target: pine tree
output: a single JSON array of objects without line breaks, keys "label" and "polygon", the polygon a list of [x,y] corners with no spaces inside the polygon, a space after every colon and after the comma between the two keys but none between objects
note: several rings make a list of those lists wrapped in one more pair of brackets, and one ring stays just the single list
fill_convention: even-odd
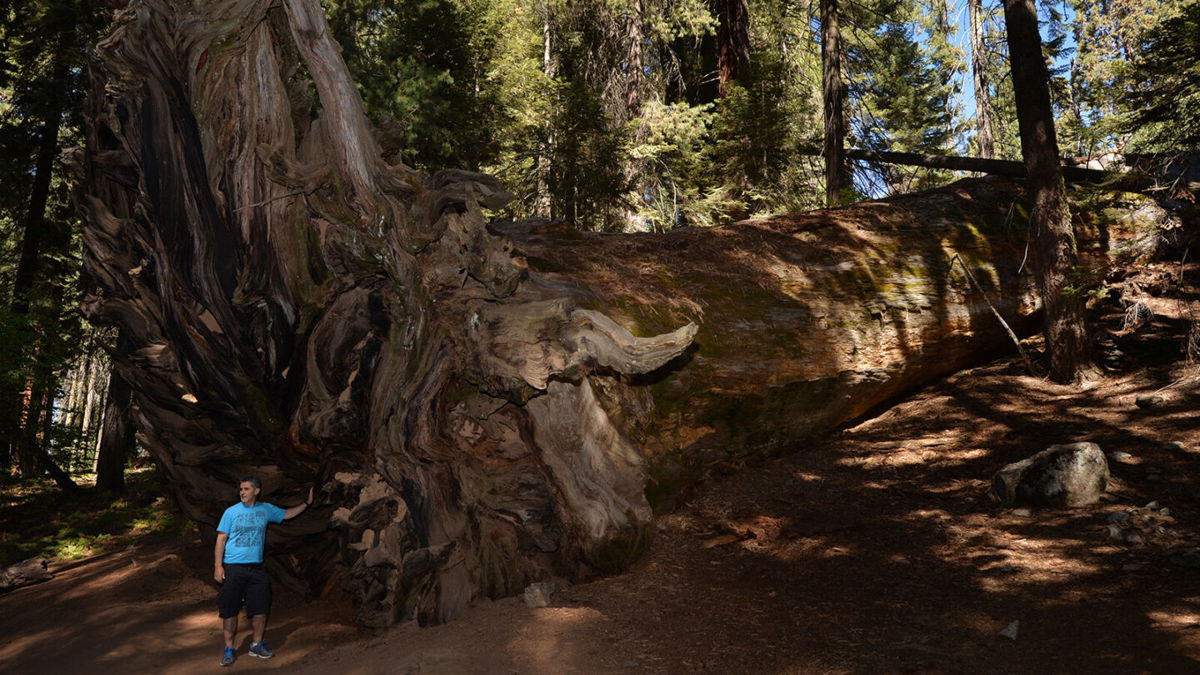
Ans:
[{"label": "pine tree", "polygon": [[1125,101],[1124,129],[1131,134],[1129,149],[1144,152],[1174,152],[1184,150],[1200,150],[1200,63],[1195,56],[1200,50],[1200,2],[1191,2],[1181,8],[1179,13],[1156,26],[1144,36],[1143,51],[1133,59],[1130,80],[1132,93]]},{"label": "pine tree", "polygon": [[3,35],[0,52],[0,88],[6,100],[0,119],[0,154],[4,181],[0,187],[4,208],[0,215],[7,249],[14,255],[5,261],[3,303],[0,312],[0,439],[0,468],[28,473],[48,470],[65,489],[74,485],[52,458],[53,404],[58,395],[58,379],[76,351],[79,320],[75,307],[79,259],[75,215],[68,202],[68,183],[59,153],[77,140],[85,83],[88,45],[94,41],[102,21],[100,7],[77,0],[42,0],[29,3],[7,2],[0,6],[0,29]]}]

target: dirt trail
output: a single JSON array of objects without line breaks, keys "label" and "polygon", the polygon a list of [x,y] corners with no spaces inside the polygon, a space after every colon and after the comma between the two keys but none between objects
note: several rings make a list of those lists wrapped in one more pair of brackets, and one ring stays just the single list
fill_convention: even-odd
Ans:
[{"label": "dirt trail", "polygon": [[[478,603],[451,625],[370,633],[350,627],[351,607],[327,603],[306,604],[281,593],[267,638],[278,656],[265,662],[242,655],[231,671],[282,669],[302,673],[863,673],[1200,672],[1200,490],[1200,422],[1195,415],[1200,376],[1177,362],[1183,322],[1166,319],[1112,341],[1132,367],[1083,392],[1025,376],[1011,360],[961,373],[906,400],[874,419],[733,475],[712,478],[658,522],[658,536],[648,555],[627,574],[560,590],[546,609],[529,609],[517,599]],[[0,672],[212,672],[219,656],[220,639],[207,572],[209,553],[197,540],[163,540],[58,568],[55,580],[0,596]],[[1113,455],[1109,501],[1071,511],[1004,509],[986,497],[993,471],[1054,443],[1091,440]],[[1164,399],[1147,410],[1136,405],[1137,396],[1159,390]],[[1016,621],[1016,640],[999,635]]]}]

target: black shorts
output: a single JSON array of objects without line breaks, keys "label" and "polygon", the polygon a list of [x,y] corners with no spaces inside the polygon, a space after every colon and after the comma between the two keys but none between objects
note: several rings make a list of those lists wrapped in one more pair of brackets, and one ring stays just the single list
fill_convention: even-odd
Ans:
[{"label": "black shorts", "polygon": [[247,616],[264,615],[269,613],[272,597],[271,583],[263,563],[244,564],[224,563],[225,579],[220,587],[218,598],[219,616],[223,619],[235,617],[241,608],[244,600]]}]

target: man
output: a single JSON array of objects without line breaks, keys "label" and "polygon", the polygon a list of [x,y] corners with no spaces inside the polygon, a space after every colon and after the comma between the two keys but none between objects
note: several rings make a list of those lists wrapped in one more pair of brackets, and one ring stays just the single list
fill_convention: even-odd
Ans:
[{"label": "man", "polygon": [[234,642],[238,626],[238,614],[244,602],[247,614],[252,624],[253,640],[248,653],[268,660],[273,654],[264,643],[265,626],[271,603],[271,584],[263,563],[264,542],[268,524],[281,522],[295,517],[304,511],[313,500],[313,491],[311,487],[307,499],[303,504],[285,510],[271,504],[258,502],[261,486],[260,478],[248,475],[239,482],[239,502],[225,511],[216,530],[214,579],[221,585],[218,597],[219,615],[222,620],[225,646],[220,666],[231,666],[235,659]]}]

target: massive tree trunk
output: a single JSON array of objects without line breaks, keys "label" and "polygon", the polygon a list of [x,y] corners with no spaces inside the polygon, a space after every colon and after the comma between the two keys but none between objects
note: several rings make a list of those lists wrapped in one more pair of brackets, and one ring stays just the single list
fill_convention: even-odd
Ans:
[{"label": "massive tree trunk", "polygon": [[[246,472],[262,475],[266,501],[294,505],[311,482],[319,485],[319,506],[272,531],[275,570],[318,591],[337,581],[353,589],[364,625],[452,619],[472,597],[514,594],[529,582],[555,575],[578,579],[627,566],[649,541],[652,502],[707,471],[797,442],[991,350],[1004,338],[983,297],[954,273],[953,255],[973,269],[996,305],[1013,321],[1032,310],[1017,274],[1024,240],[1005,218],[1022,196],[1015,184],[997,179],[966,182],[932,193],[799,216],[654,235],[589,235],[558,227],[486,226],[480,206],[498,207],[508,196],[488,177],[450,170],[430,177],[384,162],[316,0],[233,0],[195,5],[148,0],[131,5],[101,48],[105,72],[89,129],[86,264],[101,290],[85,303],[89,314],[125,328],[133,348],[115,366],[133,387],[140,434],[188,516],[212,527]],[[308,100],[310,76],[319,100]]]},{"label": "massive tree trunk", "polygon": [[1034,0],[1005,0],[1005,17],[1023,159],[1028,171],[1028,183],[1032,201],[1030,220],[1038,253],[1037,272],[1039,290],[1044,306],[1044,330],[1051,363],[1050,374],[1056,380],[1066,382],[1088,377],[1094,368],[1085,323],[1083,290],[1079,281],[1078,257],[1060,162],[1049,89],[1049,74],[1042,51]]}]

